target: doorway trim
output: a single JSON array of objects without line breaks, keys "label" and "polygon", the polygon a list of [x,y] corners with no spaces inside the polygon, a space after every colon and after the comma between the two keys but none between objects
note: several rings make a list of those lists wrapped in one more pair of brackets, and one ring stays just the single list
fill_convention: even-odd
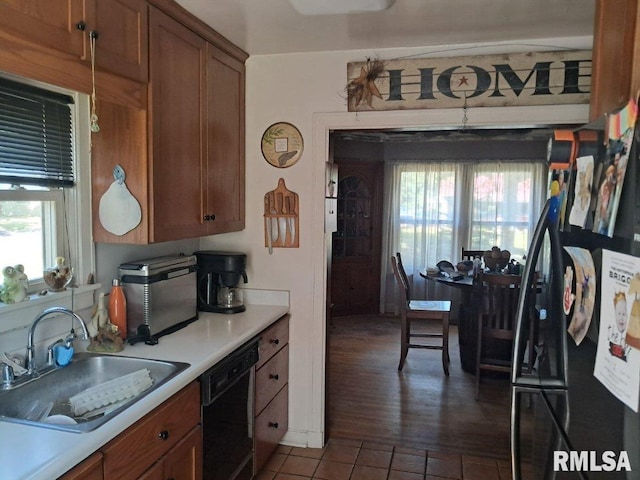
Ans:
[{"label": "doorway trim", "polygon": [[[329,135],[333,130],[381,129],[431,129],[436,130],[461,129],[462,109],[435,109],[428,110],[365,112],[314,113],[312,125],[312,188],[313,192],[312,221],[312,245],[313,287],[312,324],[309,343],[311,350],[312,373],[311,384],[311,406],[308,419],[307,447],[322,448],[325,442],[325,389],[327,314],[326,308],[327,288],[327,264],[332,259],[328,258],[324,228],[325,165],[329,157]],[[588,122],[589,105],[554,105],[549,106],[515,107],[488,107],[471,109],[467,112],[468,120],[466,124],[468,128],[530,127],[569,124],[578,125]]]}]

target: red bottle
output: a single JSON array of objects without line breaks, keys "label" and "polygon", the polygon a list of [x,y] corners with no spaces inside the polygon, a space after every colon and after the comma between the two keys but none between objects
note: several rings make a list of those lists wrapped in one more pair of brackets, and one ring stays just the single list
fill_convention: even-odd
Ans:
[{"label": "red bottle", "polygon": [[124,339],[126,338],[127,330],[127,318],[126,299],[119,279],[113,279],[112,286],[109,297],[109,307],[108,307],[110,322],[118,327],[120,337]]}]

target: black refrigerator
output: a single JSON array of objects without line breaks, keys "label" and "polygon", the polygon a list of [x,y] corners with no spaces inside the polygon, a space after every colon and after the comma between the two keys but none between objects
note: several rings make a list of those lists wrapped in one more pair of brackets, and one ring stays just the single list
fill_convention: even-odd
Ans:
[{"label": "black refrigerator", "polygon": [[[592,232],[592,228],[572,228],[559,221],[557,199],[548,199],[534,233],[523,273],[523,284],[531,284],[541,263],[547,264],[546,294],[533,296],[530,289],[522,289],[517,311],[511,384],[511,439],[512,473],[514,480],[591,479],[640,479],[640,415],[612,394],[594,375],[599,324],[600,300],[596,292],[596,306],[587,335],[578,346],[567,332],[569,317],[563,307],[564,268],[570,260],[564,246],[577,246],[591,251],[599,280],[599,260],[603,249],[640,257],[640,196],[637,137],[631,147],[613,237]],[[536,348],[537,360],[533,371],[524,362],[525,348]],[[538,346],[526,345],[531,327],[538,329]],[[539,319],[539,307],[545,307],[547,319]]]}]

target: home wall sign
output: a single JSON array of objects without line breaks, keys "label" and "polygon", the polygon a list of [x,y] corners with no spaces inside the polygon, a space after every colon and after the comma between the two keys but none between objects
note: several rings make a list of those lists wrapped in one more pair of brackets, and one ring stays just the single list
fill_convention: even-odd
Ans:
[{"label": "home wall sign", "polygon": [[384,61],[376,60],[347,63],[348,111],[391,110],[441,108],[459,108],[573,104],[589,103],[591,80],[591,51],[563,51],[520,53],[494,55],[439,58],[402,59]]}]

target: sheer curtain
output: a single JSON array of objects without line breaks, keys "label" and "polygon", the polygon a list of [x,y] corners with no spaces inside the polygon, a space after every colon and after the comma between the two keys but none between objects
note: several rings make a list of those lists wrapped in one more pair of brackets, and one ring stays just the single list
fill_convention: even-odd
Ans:
[{"label": "sheer curtain", "polygon": [[459,244],[459,233],[456,227],[456,219],[460,218],[462,179],[463,165],[454,163],[401,162],[403,163],[387,163],[385,174],[385,198],[383,214],[383,248],[381,290],[381,311],[395,311],[395,287],[389,258],[399,251],[402,256],[403,262],[407,275],[413,279],[413,289],[415,293],[424,291],[424,280],[418,273],[428,265],[434,265],[440,260],[453,258],[455,245]]},{"label": "sheer curtain", "polygon": [[460,260],[461,247],[473,249],[489,249],[494,245],[509,249],[513,255],[520,256],[526,252],[546,195],[546,168],[544,164],[531,162],[503,162],[487,161],[474,163],[452,162],[387,162],[385,173],[380,312],[395,312],[395,286],[389,258],[397,252],[401,252],[405,269],[412,279],[414,297],[418,298],[426,292],[425,283],[419,272],[443,259],[451,261],[454,265]]},{"label": "sheer curtain", "polygon": [[495,245],[508,250],[515,256],[520,257],[526,253],[529,246],[530,237],[534,229],[546,195],[546,166],[541,163],[485,162],[469,166],[469,184],[467,190],[473,194],[468,196],[470,229],[468,237],[467,248],[485,250]]}]

